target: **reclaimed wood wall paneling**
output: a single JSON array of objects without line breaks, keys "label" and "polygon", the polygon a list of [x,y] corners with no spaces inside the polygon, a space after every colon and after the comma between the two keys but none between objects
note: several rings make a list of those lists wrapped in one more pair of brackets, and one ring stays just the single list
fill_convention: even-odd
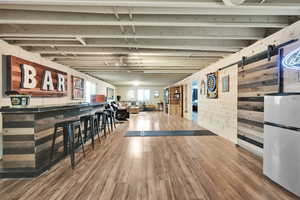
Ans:
[{"label": "reclaimed wood wall paneling", "polygon": [[278,86],[277,60],[277,56],[273,56],[270,61],[265,59],[242,66],[239,67],[238,90],[238,139],[243,141],[249,143],[263,149],[263,124],[264,120],[263,116],[264,112],[264,95],[270,93],[274,93],[278,92]]}]

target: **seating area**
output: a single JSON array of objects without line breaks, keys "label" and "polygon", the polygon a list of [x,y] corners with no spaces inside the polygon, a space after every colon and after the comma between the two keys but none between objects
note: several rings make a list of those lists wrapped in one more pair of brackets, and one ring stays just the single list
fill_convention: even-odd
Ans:
[{"label": "seating area", "polygon": [[[103,111],[98,111],[93,114],[90,114],[81,116],[79,120],[73,120],[63,121],[55,124],[55,126],[52,143],[50,158],[50,166],[53,159],[54,154],[57,149],[55,148],[56,144],[56,138],[59,132],[61,131],[63,135],[63,144],[64,154],[70,156],[71,166],[74,170],[75,166],[75,149],[81,146],[82,150],[85,156],[84,145],[91,139],[91,144],[93,149],[95,149],[95,137],[98,137],[99,143],[103,140],[107,138],[113,132],[116,127],[116,113],[108,104]],[[74,142],[77,137],[77,143]],[[82,133],[84,136],[83,138]]]},{"label": "seating area", "polygon": [[150,103],[135,101],[120,101],[117,103],[121,106],[119,107],[127,108],[133,112],[129,112],[131,113],[139,113],[141,111],[160,111],[161,106],[160,104],[164,102],[160,102],[155,105],[154,103],[148,102]]}]

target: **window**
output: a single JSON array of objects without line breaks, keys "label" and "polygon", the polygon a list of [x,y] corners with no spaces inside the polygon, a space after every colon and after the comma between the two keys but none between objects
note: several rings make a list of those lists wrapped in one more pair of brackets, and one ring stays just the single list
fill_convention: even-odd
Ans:
[{"label": "window", "polygon": [[144,91],[144,100],[146,101],[150,101],[150,91],[151,90],[147,89],[145,90]]},{"label": "window", "polygon": [[127,99],[131,100],[134,99],[135,99],[135,91],[133,90],[129,90],[127,93]]},{"label": "window", "polygon": [[155,90],[153,93],[154,98],[159,98],[160,95],[158,90]]},{"label": "window", "polygon": [[148,89],[138,89],[138,101],[150,101],[150,90]]},{"label": "window", "polygon": [[96,84],[92,83],[93,82],[86,81],[85,84],[86,84],[85,87],[85,101],[87,102],[91,102],[91,95],[95,95],[96,93]]}]

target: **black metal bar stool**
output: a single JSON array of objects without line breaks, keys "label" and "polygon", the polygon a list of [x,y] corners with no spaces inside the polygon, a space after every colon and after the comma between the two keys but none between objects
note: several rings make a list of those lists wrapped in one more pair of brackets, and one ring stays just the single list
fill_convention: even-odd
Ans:
[{"label": "black metal bar stool", "polygon": [[85,136],[84,141],[86,142],[88,138],[88,133],[89,131],[92,142],[92,146],[94,150],[95,143],[94,141],[94,137],[97,133],[98,134],[98,138],[100,142],[100,138],[99,133],[97,129],[98,127],[98,123],[97,116],[95,115],[86,115],[81,117],[80,116],[80,121],[84,123],[84,134]]},{"label": "black metal bar stool", "polygon": [[109,110],[108,112],[106,108],[103,112],[105,113],[106,121],[105,122],[107,126],[108,132],[109,133],[111,133],[113,131],[111,126],[110,125],[110,115]]},{"label": "black metal bar stool", "polygon": [[113,109],[111,109],[112,113],[113,124],[115,129],[116,129],[116,111]]},{"label": "black metal bar stool", "polygon": [[95,115],[97,116],[98,122],[98,130],[101,134],[102,131],[104,131],[104,136],[107,137],[107,128],[109,132],[109,127],[107,127],[108,121],[107,123],[108,118],[107,113],[102,111],[100,112],[96,112]]},{"label": "black metal bar stool", "polygon": [[50,157],[50,165],[52,161],[54,153],[55,147],[56,138],[58,133],[58,129],[61,128],[63,129],[63,134],[64,140],[63,138],[64,149],[64,153],[67,154],[69,153],[70,155],[71,161],[71,165],[74,170],[75,164],[75,151],[74,153],[75,147],[75,142],[74,144],[75,136],[75,131],[77,128],[78,132],[78,145],[82,144],[81,145],[84,155],[85,157],[84,145],[81,130],[81,125],[80,120],[68,120],[70,121],[66,121],[60,122],[55,124],[55,128],[53,136],[51,152]]},{"label": "black metal bar stool", "polygon": [[107,114],[108,121],[107,122],[110,126],[111,131],[113,131],[113,128],[116,128],[115,121],[115,114],[113,110],[111,109],[106,109],[104,110]]}]

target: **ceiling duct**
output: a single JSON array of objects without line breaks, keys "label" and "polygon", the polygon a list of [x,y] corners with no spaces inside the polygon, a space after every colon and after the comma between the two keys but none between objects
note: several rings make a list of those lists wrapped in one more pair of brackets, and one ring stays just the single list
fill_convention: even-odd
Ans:
[{"label": "ceiling duct", "polygon": [[228,6],[234,6],[239,5],[245,2],[247,0],[223,0],[224,4]]}]

